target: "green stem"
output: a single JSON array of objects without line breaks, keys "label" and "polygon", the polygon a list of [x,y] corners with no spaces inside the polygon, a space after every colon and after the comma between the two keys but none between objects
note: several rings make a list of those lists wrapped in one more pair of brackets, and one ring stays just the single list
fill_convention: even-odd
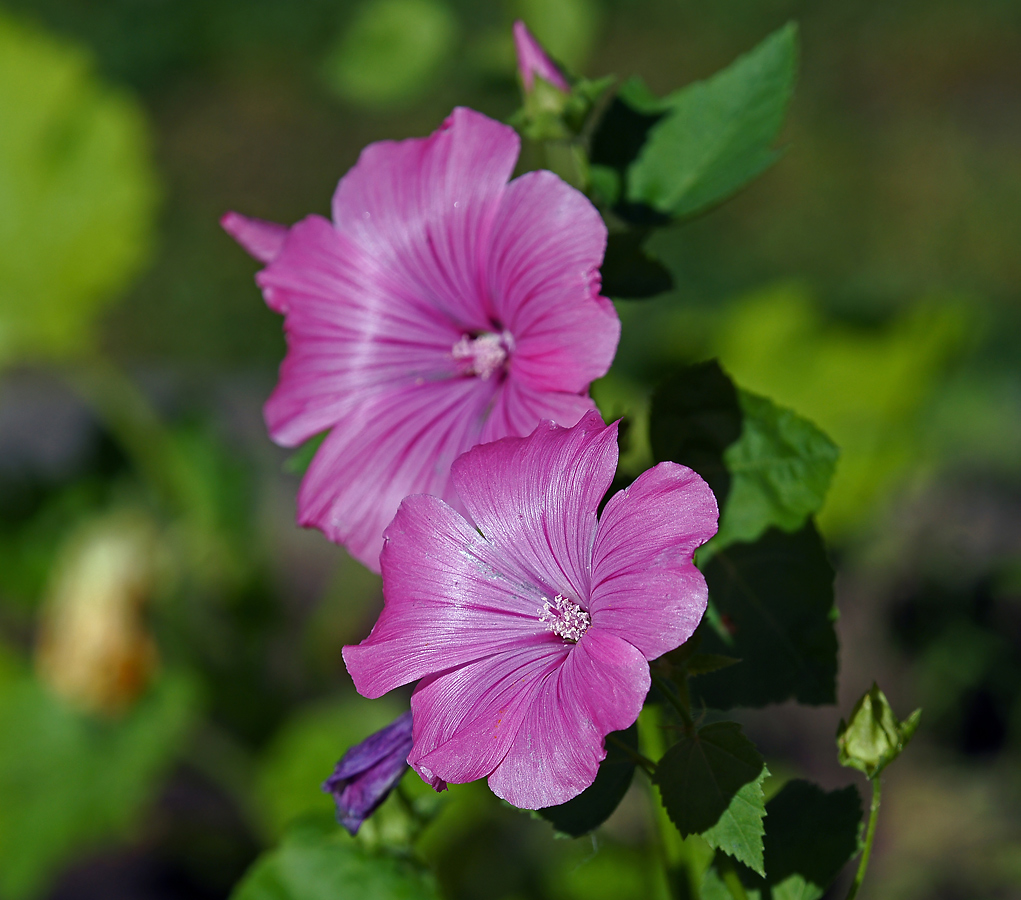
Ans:
[{"label": "green stem", "polygon": [[659,690],[678,713],[685,727],[686,731],[690,732],[694,731],[694,723],[689,709],[675,693],[670,685],[663,679],[656,675],[651,675],[652,682]]},{"label": "green stem", "polygon": [[879,810],[881,789],[879,776],[871,779],[873,792],[870,813],[862,856],[853,882],[845,899],[852,900],[857,894],[865,875],[869,861],[875,833]]},{"label": "green stem", "polygon": [[643,768],[650,775],[654,775],[656,768],[656,763],[647,757],[635,750],[611,733],[605,739],[626,754],[635,764]]}]

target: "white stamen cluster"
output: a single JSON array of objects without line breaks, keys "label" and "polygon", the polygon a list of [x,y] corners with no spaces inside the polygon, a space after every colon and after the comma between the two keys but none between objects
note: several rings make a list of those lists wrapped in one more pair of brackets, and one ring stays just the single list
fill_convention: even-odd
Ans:
[{"label": "white stamen cluster", "polygon": [[467,335],[462,336],[452,349],[452,355],[455,360],[468,362],[467,373],[479,376],[482,380],[486,380],[503,367],[507,359],[512,341],[507,331],[502,335],[487,332],[473,338]]},{"label": "white stamen cluster", "polygon": [[543,596],[544,605],[538,611],[540,621],[551,631],[565,640],[573,643],[577,643],[590,625],[591,621],[589,614],[571,600],[558,593],[552,602]]}]

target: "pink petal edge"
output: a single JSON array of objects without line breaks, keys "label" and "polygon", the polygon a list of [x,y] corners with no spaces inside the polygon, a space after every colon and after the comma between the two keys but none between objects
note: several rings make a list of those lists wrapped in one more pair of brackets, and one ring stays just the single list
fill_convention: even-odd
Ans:
[{"label": "pink petal edge", "polygon": [[264,220],[244,216],[236,212],[229,211],[220,220],[221,227],[232,237],[254,258],[263,263],[270,263],[281,250],[288,231],[286,226]]}]

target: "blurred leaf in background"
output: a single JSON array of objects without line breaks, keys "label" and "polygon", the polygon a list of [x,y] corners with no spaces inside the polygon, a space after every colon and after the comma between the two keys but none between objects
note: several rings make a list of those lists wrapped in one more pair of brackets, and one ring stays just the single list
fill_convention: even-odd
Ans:
[{"label": "blurred leaf in background", "polygon": [[125,837],[138,820],[142,805],[153,795],[189,728],[195,704],[195,692],[190,682],[175,676],[165,676],[126,718],[112,723],[77,713],[33,679],[25,676],[0,681],[0,846],[0,894],[7,900],[22,900],[36,895],[70,855],[82,853],[82,847],[115,837]]},{"label": "blurred leaf in background", "polygon": [[409,104],[433,87],[445,64],[452,55],[458,38],[459,24],[453,11],[441,0],[367,0],[358,9],[325,60],[324,73],[327,83],[341,98],[365,107],[389,107]]},{"label": "blurred leaf in background", "polygon": [[48,36],[0,13],[0,206],[0,365],[24,358],[62,356],[90,349],[95,319],[146,261],[152,238],[153,219],[158,191],[149,155],[149,139],[144,113],[133,100],[96,79],[86,50]]},{"label": "blurred leaf in background", "polygon": [[292,828],[280,847],[260,857],[231,896],[235,900],[362,900],[369,898],[392,900],[434,900],[439,897],[431,878],[411,861],[380,853],[372,853],[338,827],[321,825],[318,821],[304,821]]},{"label": "blurred leaf in background", "polygon": [[346,700],[299,709],[282,726],[263,753],[257,776],[257,791],[261,807],[271,833],[279,835],[294,821],[303,815],[318,813],[328,818],[333,814],[334,802],[331,796],[322,792],[320,786],[332,772],[337,761],[347,749],[388,724],[402,712],[399,703],[392,699],[371,701],[355,695]]},{"label": "blurred leaf in background", "polygon": [[718,357],[737,383],[809,418],[830,436],[841,451],[835,476],[819,518],[821,529],[834,537],[852,531],[919,458],[919,422],[923,404],[930,398],[951,360],[960,352],[969,328],[964,313],[956,306],[921,306],[883,325],[866,328],[827,321],[808,295],[797,287],[780,287],[751,295],[733,305],[717,335]]}]

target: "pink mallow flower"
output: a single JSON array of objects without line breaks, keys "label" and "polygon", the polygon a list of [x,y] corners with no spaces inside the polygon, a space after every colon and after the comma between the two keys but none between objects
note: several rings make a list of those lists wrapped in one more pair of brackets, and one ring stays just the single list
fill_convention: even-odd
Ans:
[{"label": "pink mallow flower", "polygon": [[508,183],[521,146],[516,131],[467,108],[457,108],[439,130],[427,138],[371,144],[340,182],[333,199],[333,222],[313,214],[289,229],[229,212],[222,225],[256,258],[268,264],[256,277],[269,307],[283,314],[289,349],[264,415],[274,441],[292,447],[332,428],[307,470],[298,497],[298,522],[317,527],[376,572],[383,531],[405,496],[422,492],[448,497],[449,468],[458,455],[478,443],[531,432],[542,419],[573,425],[594,405],[587,393],[590,382],[606,373],[616,350],[621,325],[611,302],[598,293],[607,229],[587,198],[548,171],[529,172]]},{"label": "pink mallow flower", "polygon": [[542,46],[532,34],[522,20],[516,20],[513,26],[513,31],[519,74],[526,94],[533,90],[535,76],[539,77],[561,91],[570,92],[570,87],[559,68],[554,64]]},{"label": "pink mallow flower", "polygon": [[707,607],[707,584],[693,563],[693,552],[717,531],[716,499],[704,481],[687,466],[663,462],[608,500],[600,519],[596,510],[613,477],[618,456],[616,423],[607,427],[593,411],[571,429],[543,422],[528,438],[510,438],[473,448],[454,463],[451,479],[471,522],[435,496],[408,496],[388,529],[381,557],[385,605],[377,624],[361,645],[344,647],[344,659],[359,692],[373,698],[420,678],[412,698],[413,742],[408,761],[424,779],[460,783],[487,777],[492,791],[517,807],[533,809],[564,803],[590,785],[605,754],[604,737],[635,722],[651,684],[648,662],[689,639]]}]

